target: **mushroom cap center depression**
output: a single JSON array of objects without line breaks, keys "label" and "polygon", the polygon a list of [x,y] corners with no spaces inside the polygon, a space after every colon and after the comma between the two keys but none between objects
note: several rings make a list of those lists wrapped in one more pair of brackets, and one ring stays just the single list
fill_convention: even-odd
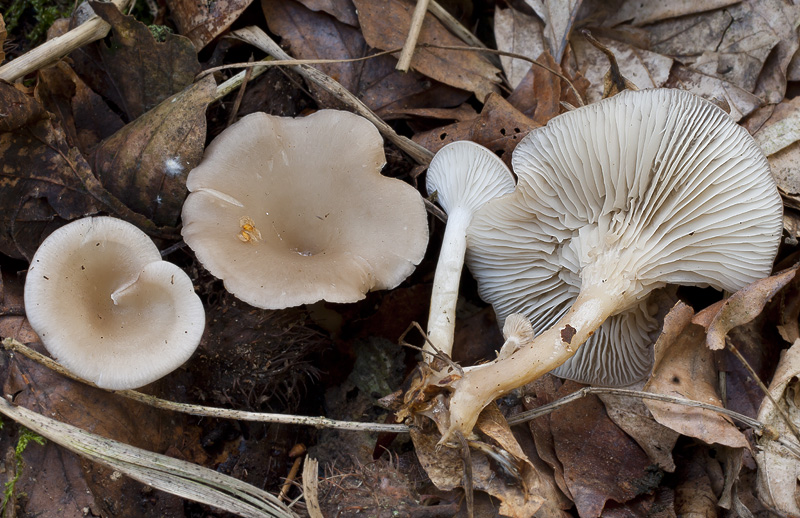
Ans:
[{"label": "mushroom cap center depression", "polygon": [[[131,251],[123,242],[88,240],[65,258],[65,264],[71,264],[71,271],[67,271],[60,283],[64,292],[72,295],[71,302],[63,307],[65,314],[64,322],[83,322],[87,341],[91,335],[106,341],[118,349],[135,348],[139,347],[138,341],[130,340],[130,335],[143,322],[149,322],[151,326],[163,321],[161,315],[166,307],[173,304],[167,290],[157,289],[138,279],[142,269],[130,264],[118,264],[116,268],[108,268],[108,257],[123,257]],[[97,253],[99,248],[103,248],[102,253]]]}]

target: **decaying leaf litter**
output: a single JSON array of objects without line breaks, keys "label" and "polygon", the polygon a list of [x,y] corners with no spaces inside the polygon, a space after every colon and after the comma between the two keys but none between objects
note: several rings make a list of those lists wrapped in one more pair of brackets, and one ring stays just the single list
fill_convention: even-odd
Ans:
[{"label": "decaying leaf litter", "polygon": [[[236,70],[194,79],[202,69],[263,58],[279,43],[296,59],[344,60],[404,46],[415,5],[404,1],[334,0],[190,3],[174,0],[153,8],[133,6],[138,20],[105,3],[90,6],[111,31],[101,41],[83,44],[63,59],[10,76],[0,67],[2,106],[7,107],[0,123],[3,177],[0,247],[3,258],[1,336],[44,351],[25,318],[21,291],[28,262],[45,235],[84,215],[108,214],[134,223],[154,238],[165,257],[187,271],[206,307],[208,326],[198,352],[184,367],[143,390],[160,399],[235,410],[324,416],[343,421],[393,421],[377,400],[401,388],[419,358],[415,350],[396,345],[410,322],[425,324],[443,224],[431,218],[431,239],[425,259],[402,285],[351,304],[318,303],[288,310],[259,310],[231,297],[180,242],[179,218],[188,172],[199,163],[205,145],[235,118],[259,111],[285,116],[303,116],[327,107],[374,114],[386,140],[387,174],[423,189],[425,163],[446,143],[467,139],[484,145],[508,163],[519,139],[560,113],[631,87],[687,89],[721,106],[752,134],[767,156],[784,200],[784,237],[773,275],[725,298],[713,290],[683,289],[660,303],[665,326],[656,343],[653,375],[626,389],[657,394],[660,400],[611,389],[593,391],[547,375],[486,409],[465,448],[438,448],[429,423],[407,435],[268,424],[246,420],[200,417],[146,405],[71,380],[25,357],[18,348],[3,355],[4,393],[15,404],[118,442],[117,456],[128,445],[204,466],[277,496],[294,463],[289,450],[303,442],[322,467],[306,470],[287,492],[292,511],[217,504],[241,515],[291,512],[316,516],[466,516],[469,507],[475,516],[636,515],[799,513],[796,485],[800,471],[794,387],[798,369],[792,355],[798,338],[797,238],[798,224],[796,80],[800,80],[796,7],[782,1],[661,3],[575,1],[448,2],[443,5],[461,24],[456,28],[433,0],[428,7],[408,74],[395,71],[396,57],[386,55],[361,61],[257,68],[244,86],[223,98],[217,87]],[[7,481],[23,470],[4,507],[6,515],[222,516],[209,489],[193,490],[131,464],[97,463],[63,449],[64,437],[57,435],[44,446],[29,443],[19,465],[13,455],[20,430],[7,420],[1,441]],[[492,310],[478,297],[475,282],[465,273],[459,297],[453,357],[465,365],[493,359],[503,340]],[[10,30],[3,38],[6,64],[20,63],[25,36]],[[510,427],[515,415],[556,402],[554,410]],[[50,37],[68,32],[71,21],[60,20],[51,28]],[[176,35],[150,30],[142,22],[171,27]],[[483,45],[505,52],[501,57],[475,50]],[[435,417],[443,400],[433,400],[428,414]],[[424,339],[412,333],[405,338],[421,346]],[[468,471],[473,491],[461,490]]]}]

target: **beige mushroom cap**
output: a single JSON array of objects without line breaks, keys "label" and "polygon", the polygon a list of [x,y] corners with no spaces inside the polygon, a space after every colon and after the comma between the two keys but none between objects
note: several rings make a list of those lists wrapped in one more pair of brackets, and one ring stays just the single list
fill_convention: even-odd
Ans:
[{"label": "beige mushroom cap", "polygon": [[42,243],[32,259],[25,283],[24,298],[27,318],[52,356],[71,372],[104,388],[116,390],[136,388],[148,384],[176,369],[190,357],[198,345],[205,326],[204,310],[189,278],[178,266],[162,260],[159,251],[147,235],[130,223],[110,217],[91,217],[75,221],[55,231]]},{"label": "beige mushroom cap", "polygon": [[188,175],[187,186],[191,192],[183,207],[183,237],[205,267],[224,282],[226,289],[242,300],[260,308],[277,309],[323,300],[334,302],[352,302],[362,299],[369,290],[394,288],[412,272],[425,253],[428,238],[426,213],[421,196],[411,185],[379,174],[385,162],[382,139],[374,126],[365,119],[344,111],[322,110],[303,118],[284,118],[257,113],[246,116],[217,136],[207,149],[203,161]]},{"label": "beige mushroom cap", "polygon": [[609,287],[621,280],[626,290],[617,299],[618,313],[607,320],[573,357],[553,372],[561,376],[593,384],[625,385],[648,374],[652,361],[651,335],[659,328],[645,297],[666,283],[705,286],[734,291],[770,273],[782,231],[782,203],[764,156],[749,134],[714,104],[681,90],[660,89],[628,92],[553,118],[546,127],[532,131],[515,149],[511,163],[519,179],[516,192],[491,202],[476,214],[468,234],[467,264],[478,281],[481,296],[493,305],[500,323],[516,312],[529,317],[537,334],[553,326],[569,309],[584,286]]}]

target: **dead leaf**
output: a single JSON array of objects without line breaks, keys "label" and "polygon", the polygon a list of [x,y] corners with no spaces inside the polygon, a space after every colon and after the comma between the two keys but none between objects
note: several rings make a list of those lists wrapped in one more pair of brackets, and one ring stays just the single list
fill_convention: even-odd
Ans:
[{"label": "dead leaf", "polygon": [[637,0],[625,0],[610,19],[606,20],[607,25],[615,25],[630,20],[635,27],[663,20],[712,10],[735,4],[742,0],[673,0],[669,2],[664,2],[652,0],[645,1]]},{"label": "dead leaf", "polygon": [[165,0],[170,12],[170,16],[178,28],[178,32],[190,39],[195,49],[199,51],[228,28],[252,2],[252,0],[217,0],[206,2],[186,2],[178,0]]},{"label": "dead leaf", "polygon": [[[758,438],[758,443],[761,448],[756,457],[759,468],[757,486],[759,497],[772,507],[791,516],[800,516],[800,508],[797,497],[797,487],[800,482],[800,458],[772,437],[765,436]],[[768,391],[788,415],[790,419],[796,426],[800,425],[800,408],[798,408],[798,397],[800,390],[797,379],[800,372],[800,339],[783,354]],[[758,413],[758,419],[772,428],[778,435],[791,442],[797,444],[789,428],[769,398],[765,398]]]},{"label": "dead leaf", "polygon": [[793,56],[797,51],[799,46],[797,28],[800,23],[800,7],[777,0],[758,1],[754,15],[763,19],[771,31],[779,37],[778,42],[765,62],[754,93],[767,103],[774,104],[782,101],[786,92],[788,69]]},{"label": "dead leaf", "polygon": [[[411,67],[418,72],[443,83],[475,93],[479,101],[483,102],[489,94],[498,91],[499,72],[486,57],[474,52],[447,50],[428,48],[418,48],[415,52]],[[402,47],[408,33],[413,5],[409,2],[402,0],[354,0],[357,10],[364,37],[370,46],[384,50],[396,49]],[[429,13],[425,18],[418,40],[419,43],[449,46],[464,46],[463,42],[452,34]]]},{"label": "dead leaf", "polygon": [[355,27],[359,27],[358,16],[352,0],[299,0],[304,6],[313,11],[323,11],[333,16],[341,22]]},{"label": "dead leaf", "polygon": [[[600,394],[599,397],[604,404],[609,417],[619,427],[635,440],[648,456],[651,461],[661,469],[670,473],[675,471],[675,464],[672,457],[672,450],[679,437],[678,433],[658,423],[653,417],[642,400],[630,397],[618,396],[611,394]],[[640,382],[637,386],[625,387],[635,390],[642,390],[644,383]]]},{"label": "dead leaf", "polygon": [[678,88],[689,91],[707,99],[724,101],[731,109],[729,114],[732,119],[737,122],[761,106],[762,102],[758,97],[729,82],[714,76],[704,74],[685,66],[675,65],[672,70],[670,78],[664,86],[670,88]]},{"label": "dead leaf", "polygon": [[717,506],[717,496],[714,490],[714,483],[713,479],[721,475],[715,460],[710,458],[707,448],[694,447],[690,451],[691,455],[679,460],[676,474],[678,482],[675,492],[674,503],[675,512],[677,516],[699,518],[715,518],[720,515]]},{"label": "dead leaf", "polygon": [[[350,63],[332,63],[316,65],[322,71],[336,80],[362,100],[376,113],[385,114],[402,109],[454,105],[466,100],[466,93],[436,82],[432,82],[421,75],[413,72],[404,74],[395,70],[396,60],[390,56],[383,56],[365,61]],[[300,59],[345,59],[362,57],[370,52],[367,44],[359,30],[343,23],[324,12],[315,12],[292,0],[262,0],[261,5],[271,31],[279,35],[290,44],[294,56]],[[312,85],[312,90],[325,106],[338,106],[338,101],[325,91]]]},{"label": "dead leaf", "polygon": [[729,331],[735,327],[747,323],[760,314],[767,302],[793,279],[800,264],[773,276],[752,283],[734,294],[726,300],[707,327],[706,345],[713,350],[722,350],[725,346],[725,338]]},{"label": "dead leaf", "polygon": [[[532,59],[536,59],[544,52],[545,46],[543,31],[545,25],[538,17],[528,15],[511,7],[504,9],[498,5],[494,19],[494,32],[498,50],[524,55]],[[516,88],[531,68],[531,62],[504,56],[500,56],[501,62],[506,76],[512,88]]]},{"label": "dead leaf", "polygon": [[532,1],[526,0],[545,22],[544,36],[549,46],[550,54],[554,57],[556,62],[561,62],[568,40],[569,35],[581,4],[581,0],[540,0]]},{"label": "dead leaf", "polygon": [[67,145],[64,133],[49,120],[40,118],[46,113],[36,101],[23,95],[11,85],[0,83],[0,105],[12,107],[11,116],[5,120],[5,126],[15,129],[0,132],[0,154],[3,158],[2,167],[3,178],[0,183],[0,249],[2,253],[16,258],[31,257],[44,236],[68,220],[96,212],[99,206],[75,173],[73,167],[85,167],[84,172],[89,171],[88,164]]},{"label": "dead leaf", "polygon": [[[666,56],[638,48],[631,45],[608,38],[598,37],[597,39],[615,55],[622,76],[636,85],[640,89],[661,87],[668,79],[673,60]],[[571,44],[574,52],[575,66],[588,81],[591,86],[587,89],[586,98],[587,103],[595,102],[603,98],[603,79],[609,69],[609,60],[601,51],[591,44],[583,37],[579,35],[571,38]]]},{"label": "dead leaf", "polygon": [[[113,4],[93,2],[93,10],[113,27],[107,45],[103,40],[81,48],[70,55],[74,62],[74,68],[82,78],[94,91],[108,99],[131,121],[148,111],[165,99],[191,85],[200,69],[195,48],[187,38],[169,34],[163,42],[157,42],[146,26],[131,16],[122,15]],[[224,0],[218,0],[214,5],[224,4]]]},{"label": "dead leaf", "polygon": [[468,121],[459,122],[430,131],[416,134],[412,139],[434,153],[447,144],[457,140],[470,140],[478,143],[488,148],[497,154],[508,164],[511,158],[511,153],[521,139],[530,131],[539,126],[513,107],[507,101],[497,94],[492,94],[486,100],[483,110],[478,118]]},{"label": "dead leaf", "polygon": [[[705,334],[703,327],[692,322],[694,311],[688,306],[679,301],[665,318],[663,330],[654,347],[655,359],[652,376],[645,385],[645,391],[689,399],[722,407],[721,401],[716,388],[717,377],[712,350],[704,346]],[[697,438],[709,444],[716,443],[733,447],[748,447],[747,440],[728,418],[711,410],[652,400],[645,400],[645,404],[659,423],[672,429],[681,434]]]},{"label": "dead leaf", "polygon": [[[473,489],[488,493],[502,502],[498,511],[504,516],[526,518],[533,516],[542,505],[543,499],[538,490],[540,486],[539,475],[527,461],[521,471],[521,480],[504,473],[486,452],[494,447],[487,445],[488,449],[482,450],[471,448],[472,475]],[[450,490],[462,486],[463,482],[464,465],[458,449],[443,447],[437,449],[438,434],[423,431],[417,427],[411,427],[411,433],[418,459],[431,480],[439,489]],[[507,433],[499,434],[506,441],[514,441],[513,451],[521,451],[508,430]],[[498,412],[494,405],[490,405],[487,409],[494,407],[490,412]]]},{"label": "dead leaf", "polygon": [[[659,485],[662,475],[661,471],[651,463],[644,451],[609,419],[601,401],[595,396],[587,396],[554,411],[551,416],[551,424],[556,454],[563,467],[565,480],[581,518],[596,518],[602,514],[607,502],[625,503],[641,495],[649,494]],[[571,381],[566,381],[557,395],[562,397],[580,389],[581,385]]]},{"label": "dead leaf", "polygon": [[123,127],[124,123],[116,113],[106,104],[102,98],[90,89],[64,61],[60,61],[56,65],[40,70],[35,93],[37,99],[45,108],[56,116],[65,132],[68,145],[79,148],[80,152],[87,156],[100,141],[110,136]]},{"label": "dead leaf", "polygon": [[134,211],[145,216],[159,226],[177,226],[184,199],[188,194],[185,185],[187,175],[199,162],[202,156],[206,138],[206,107],[214,98],[216,84],[212,76],[208,76],[185,90],[167,99],[102,142],[97,148],[92,159],[95,173],[105,188]]}]

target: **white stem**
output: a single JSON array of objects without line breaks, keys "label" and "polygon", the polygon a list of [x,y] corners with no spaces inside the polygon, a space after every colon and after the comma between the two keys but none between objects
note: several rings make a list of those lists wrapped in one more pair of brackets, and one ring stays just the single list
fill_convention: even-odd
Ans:
[{"label": "white stem", "polygon": [[[427,332],[429,341],[439,350],[451,356],[454,338],[455,316],[459,287],[466,247],[466,230],[472,219],[472,211],[456,206],[449,214],[435,275],[431,298]],[[434,352],[430,344],[426,343],[424,348],[428,351]]]},{"label": "white stem", "polygon": [[552,327],[541,334],[509,356],[470,368],[464,372],[463,377],[454,384],[455,391],[450,400],[450,427],[441,440],[446,443],[455,431],[459,431],[469,436],[483,408],[497,398],[517,388],[538,378],[567,361],[607,318],[617,311],[620,294],[601,286],[581,292],[570,310]]}]

